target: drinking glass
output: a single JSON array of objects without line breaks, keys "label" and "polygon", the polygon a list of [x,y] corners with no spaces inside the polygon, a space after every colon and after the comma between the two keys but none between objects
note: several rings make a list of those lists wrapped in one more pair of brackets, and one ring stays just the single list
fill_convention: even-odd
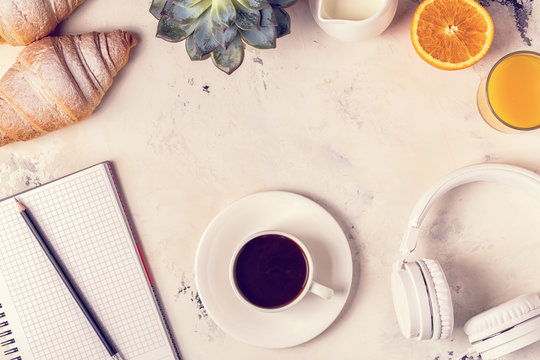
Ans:
[{"label": "drinking glass", "polygon": [[519,51],[508,54],[497,61],[490,71],[487,77],[482,80],[477,91],[477,106],[482,117],[492,128],[505,133],[513,133],[540,128],[540,54],[532,51]]}]

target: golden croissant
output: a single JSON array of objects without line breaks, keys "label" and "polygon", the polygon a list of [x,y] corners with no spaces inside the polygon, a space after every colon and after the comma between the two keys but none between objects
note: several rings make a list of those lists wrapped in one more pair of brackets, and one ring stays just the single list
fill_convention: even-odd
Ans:
[{"label": "golden croissant", "polygon": [[26,45],[47,35],[53,31],[59,23],[67,18],[84,0],[0,0],[0,36],[6,41],[13,45]]},{"label": "golden croissant", "polygon": [[70,35],[44,38],[29,45],[19,54],[15,63],[0,80],[0,146],[16,141],[26,141],[82,120],[91,115],[112,83],[115,75],[128,61],[130,48],[136,45],[137,41],[131,33],[117,30],[107,34],[94,32],[81,35]]}]

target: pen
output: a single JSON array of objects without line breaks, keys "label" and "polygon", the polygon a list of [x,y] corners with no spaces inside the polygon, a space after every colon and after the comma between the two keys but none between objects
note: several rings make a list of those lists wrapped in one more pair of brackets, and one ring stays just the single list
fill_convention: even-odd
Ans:
[{"label": "pen", "polygon": [[118,360],[122,359],[120,355],[110,340],[101,327],[81,296],[78,292],[69,276],[60,264],[55,255],[33,222],[28,211],[24,205],[16,199],[15,199],[20,213],[28,227],[40,245],[75,300],[83,313],[98,336],[111,357],[111,359]]}]

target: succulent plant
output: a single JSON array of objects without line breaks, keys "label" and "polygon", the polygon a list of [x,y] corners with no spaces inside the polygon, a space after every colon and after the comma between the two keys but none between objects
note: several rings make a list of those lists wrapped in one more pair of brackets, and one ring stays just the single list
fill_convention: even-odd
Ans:
[{"label": "succulent plant", "polygon": [[173,42],[185,41],[187,53],[192,60],[204,60],[211,57],[214,64],[229,75],[240,66],[244,57],[244,42],[256,48],[265,49],[276,47],[276,39],[290,33],[290,17],[283,8],[292,5],[297,0],[153,0],[150,11],[159,21],[156,36],[165,40]]}]

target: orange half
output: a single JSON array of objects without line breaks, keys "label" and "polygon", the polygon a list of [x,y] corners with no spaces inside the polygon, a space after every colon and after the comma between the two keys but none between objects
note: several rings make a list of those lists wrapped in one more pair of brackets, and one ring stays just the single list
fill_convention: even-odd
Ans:
[{"label": "orange half", "polygon": [[434,66],[446,70],[453,70],[462,69],[472,65],[477,62],[486,54],[490,47],[494,36],[494,27],[493,22],[489,14],[480,4],[473,0],[425,0],[418,7],[414,14],[411,26],[411,36],[413,45],[416,51],[425,61]]}]

